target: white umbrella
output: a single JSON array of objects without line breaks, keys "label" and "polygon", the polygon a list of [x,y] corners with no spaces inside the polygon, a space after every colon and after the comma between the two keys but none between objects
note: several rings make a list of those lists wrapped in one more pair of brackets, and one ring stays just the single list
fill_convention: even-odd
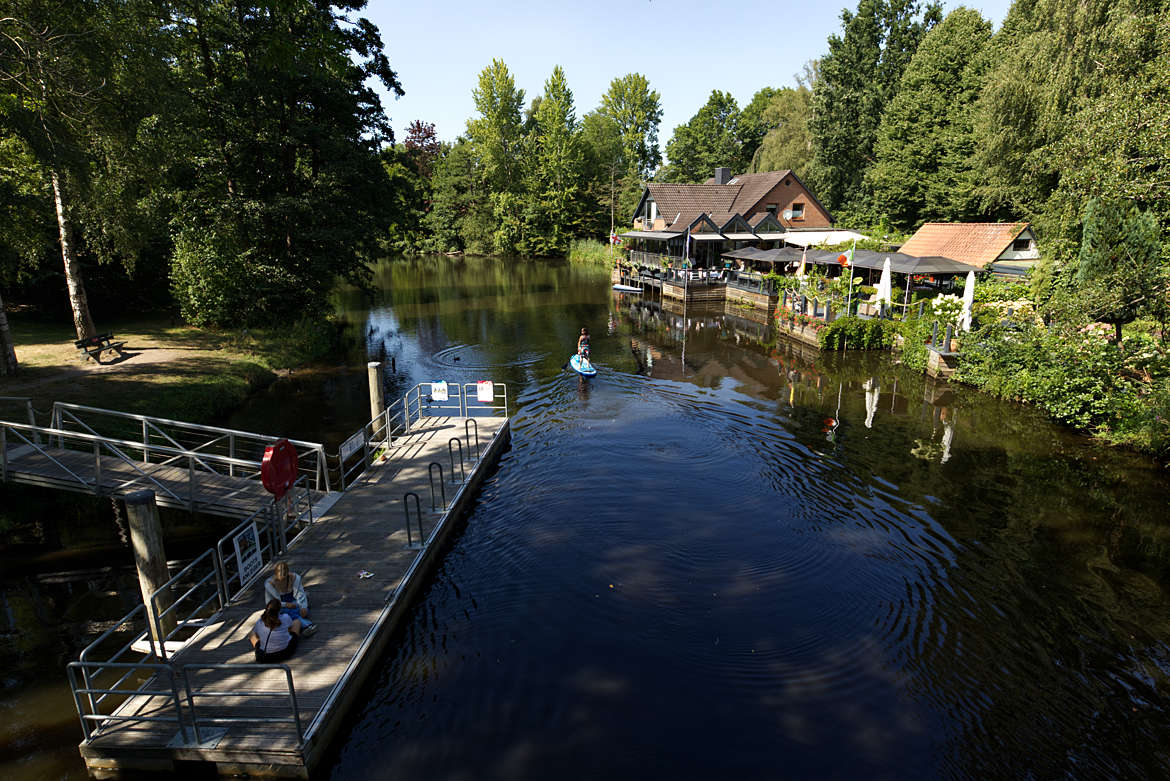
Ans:
[{"label": "white umbrella", "polygon": [[879,401],[880,393],[880,386],[875,382],[874,378],[870,378],[864,382],[862,386],[865,390],[865,400],[867,415],[864,424],[867,428],[872,428],[874,418]]},{"label": "white umbrella", "polygon": [[878,303],[892,304],[892,275],[890,258],[887,257],[884,261],[882,275],[878,284],[876,294],[876,299]]},{"label": "white umbrella", "polygon": [[971,326],[972,312],[974,299],[975,275],[972,270],[967,276],[964,288],[963,303],[963,308],[959,323],[960,327],[963,331],[971,331]]}]

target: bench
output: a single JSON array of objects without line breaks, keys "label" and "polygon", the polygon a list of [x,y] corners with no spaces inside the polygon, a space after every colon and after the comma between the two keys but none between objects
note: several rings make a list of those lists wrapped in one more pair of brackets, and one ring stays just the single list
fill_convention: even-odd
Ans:
[{"label": "bench", "polygon": [[105,333],[86,339],[78,340],[74,342],[82,362],[92,359],[100,364],[102,352],[109,350],[116,352],[119,356],[123,356],[124,341],[113,341],[114,337],[112,333]]}]

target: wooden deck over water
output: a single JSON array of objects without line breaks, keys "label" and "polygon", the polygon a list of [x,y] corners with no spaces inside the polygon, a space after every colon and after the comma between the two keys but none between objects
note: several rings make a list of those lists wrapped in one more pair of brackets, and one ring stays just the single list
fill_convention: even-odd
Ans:
[{"label": "wooden deck over water", "polygon": [[[508,442],[509,419],[480,417],[476,419],[483,453],[461,485],[450,484],[448,444],[452,437],[464,438],[464,418],[427,418],[416,424],[409,434],[397,439],[387,461],[372,468],[291,545],[286,558],[292,570],[302,574],[319,633],[305,639],[289,662],[306,740],[301,745],[294,724],[239,723],[201,729],[203,744],[196,744],[189,724],[187,745],[182,745],[175,724],[131,722],[109,725],[80,747],[90,772],[97,777],[116,777],[135,770],[167,771],[187,763],[213,763],[219,772],[306,778],[318,762],[365,679],[376,664],[392,632],[436,561],[441,544]],[[254,658],[247,638],[264,603],[262,579],[219,614],[215,623],[200,629],[172,659],[172,666],[253,663]],[[243,695],[231,698],[196,696],[195,703],[200,722],[211,716],[234,718],[289,717],[288,696]],[[287,693],[285,674],[270,670],[189,672],[193,690]],[[408,549],[402,497],[408,490],[419,494],[428,544],[423,550]],[[443,464],[449,507],[445,514],[430,514],[429,463]],[[169,699],[138,696],[123,703],[117,715],[175,712]],[[361,569],[375,573],[371,579],[358,579]]]}]

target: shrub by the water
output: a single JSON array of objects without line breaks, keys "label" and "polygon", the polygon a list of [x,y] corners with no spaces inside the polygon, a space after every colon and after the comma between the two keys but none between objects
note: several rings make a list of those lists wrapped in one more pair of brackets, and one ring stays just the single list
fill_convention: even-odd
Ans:
[{"label": "shrub by the water", "polygon": [[1118,344],[1108,338],[1112,329],[1101,323],[1078,327],[1063,324],[1047,328],[1030,321],[1005,321],[986,326],[965,339],[963,355],[955,378],[1002,397],[1037,404],[1053,418],[1093,433],[1109,441],[1161,454],[1170,449],[1170,362],[1163,346],[1148,336],[1136,335]]},{"label": "shrub by the water", "polygon": [[896,324],[892,321],[873,318],[862,318],[854,316],[844,316],[838,318],[819,332],[818,338],[821,348],[830,350],[853,349],[867,350],[889,348],[892,343],[893,336],[897,329]]},{"label": "shrub by the water", "polygon": [[607,265],[623,259],[625,255],[624,251],[601,241],[589,239],[576,239],[571,241],[568,253],[569,262],[591,263],[602,265]]}]

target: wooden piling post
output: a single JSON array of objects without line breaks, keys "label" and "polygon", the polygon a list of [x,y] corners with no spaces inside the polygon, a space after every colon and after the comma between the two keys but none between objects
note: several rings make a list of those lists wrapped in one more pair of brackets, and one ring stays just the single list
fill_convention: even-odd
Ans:
[{"label": "wooden piling post", "polygon": [[[166,636],[175,628],[176,620],[174,614],[169,614],[156,621],[155,606],[150,603],[150,596],[165,585],[170,578],[167,566],[160,521],[154,491],[142,490],[126,495],[125,502],[133,552],[151,636],[159,647]],[[171,604],[171,595],[160,595],[158,609],[164,612]]]},{"label": "wooden piling post", "polygon": [[375,420],[385,411],[383,384],[382,362],[370,362],[367,363],[370,405],[370,419]]}]

